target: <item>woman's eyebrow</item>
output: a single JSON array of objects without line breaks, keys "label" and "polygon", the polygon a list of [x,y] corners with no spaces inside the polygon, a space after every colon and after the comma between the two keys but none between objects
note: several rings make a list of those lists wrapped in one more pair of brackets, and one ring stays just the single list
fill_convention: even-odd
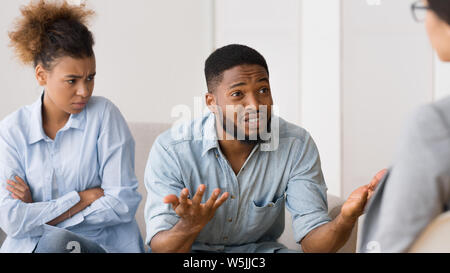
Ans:
[{"label": "woman's eyebrow", "polygon": [[[65,75],[66,78],[71,78],[80,79],[84,77],[80,75],[70,74],[69,75]],[[90,73],[89,77],[92,77],[96,75],[96,72],[95,72],[91,74]]]},{"label": "woman's eyebrow", "polygon": [[69,74],[70,75],[65,75],[66,78],[75,78],[78,79],[83,77],[79,75]]}]

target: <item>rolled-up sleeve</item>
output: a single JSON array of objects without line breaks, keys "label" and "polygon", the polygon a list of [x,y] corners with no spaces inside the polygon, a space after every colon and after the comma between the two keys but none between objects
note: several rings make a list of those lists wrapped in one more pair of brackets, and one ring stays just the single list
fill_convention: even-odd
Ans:
[{"label": "rolled-up sleeve", "polygon": [[176,156],[170,148],[163,146],[162,141],[163,137],[161,136],[156,140],[151,149],[145,172],[145,184],[148,194],[145,207],[145,218],[147,235],[146,244],[149,245],[153,237],[159,232],[165,230],[169,230],[178,222],[179,218],[169,204],[163,203],[163,198],[168,195],[172,194],[179,195],[181,191],[185,186],[181,178],[181,172]]},{"label": "rolled-up sleeve", "polygon": [[6,188],[8,179],[15,180],[14,176],[18,176],[26,180],[18,152],[12,143],[8,142],[8,137],[0,133],[0,217],[0,226],[7,235],[14,238],[33,237],[41,236],[44,231],[44,225],[64,213],[80,201],[78,193],[74,191],[68,193],[57,199],[45,202],[25,203],[19,200],[12,198],[11,194]]},{"label": "rolled-up sleeve", "polygon": [[101,186],[104,191],[104,196],[98,199],[82,211],[67,221],[61,223],[61,227],[66,227],[81,224],[85,230],[90,228],[95,229],[130,222],[134,219],[137,208],[141,199],[141,195],[137,192],[138,182],[135,175],[134,160],[135,143],[130,131],[125,121],[118,108],[110,102],[108,102],[105,109],[104,117],[97,142],[99,166],[99,174],[101,181]]},{"label": "rolled-up sleeve", "polygon": [[286,194],[286,205],[292,216],[294,236],[296,242],[300,242],[310,231],[322,225],[331,221],[328,213],[327,194],[326,196],[327,188],[322,174],[319,154],[316,146],[310,135],[306,133],[304,140],[295,143],[299,145],[295,148],[297,151],[296,158],[292,167]]}]

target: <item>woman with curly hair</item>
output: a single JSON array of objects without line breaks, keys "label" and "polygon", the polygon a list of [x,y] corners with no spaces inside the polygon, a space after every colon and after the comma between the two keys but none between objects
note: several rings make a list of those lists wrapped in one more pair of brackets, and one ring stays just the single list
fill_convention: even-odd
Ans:
[{"label": "woman with curly hair", "polygon": [[93,50],[94,40],[85,23],[94,13],[83,5],[76,6],[63,2],[52,2],[41,0],[23,7],[14,29],[9,34],[11,44],[20,60],[25,64],[33,65],[37,82],[44,90],[34,104],[23,107],[6,117],[0,124],[0,226],[8,236],[1,248],[2,252],[143,252],[143,243],[135,218],[135,213],[141,198],[137,190],[138,183],[134,171],[134,140],[121,113],[115,105],[105,98],[92,96],[96,71],[95,56]]}]

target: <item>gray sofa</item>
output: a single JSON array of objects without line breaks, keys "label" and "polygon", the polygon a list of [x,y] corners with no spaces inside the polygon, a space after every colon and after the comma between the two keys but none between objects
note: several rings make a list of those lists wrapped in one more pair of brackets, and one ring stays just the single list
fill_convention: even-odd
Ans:
[{"label": "gray sofa", "polygon": [[[154,141],[159,134],[170,128],[170,124],[144,123],[129,123],[130,129],[135,139],[136,144],[135,163],[135,169],[139,184],[138,191],[142,194],[143,199],[137,210],[136,218],[144,240],[146,235],[144,216],[144,208],[147,195],[144,184],[144,172],[149,152]],[[279,239],[279,241],[291,249],[298,249],[299,245],[295,243],[291,223],[291,217],[288,211],[286,211],[286,216],[285,231]],[[329,214],[333,218],[339,214],[343,200],[335,196],[328,195]],[[350,253],[355,252],[356,248],[357,232],[357,226],[356,224],[350,238],[344,247],[338,251]],[[4,233],[0,229],[0,245],[4,239]]]},{"label": "gray sofa", "polygon": [[4,232],[0,229],[0,246],[2,244],[5,239],[6,236]]}]

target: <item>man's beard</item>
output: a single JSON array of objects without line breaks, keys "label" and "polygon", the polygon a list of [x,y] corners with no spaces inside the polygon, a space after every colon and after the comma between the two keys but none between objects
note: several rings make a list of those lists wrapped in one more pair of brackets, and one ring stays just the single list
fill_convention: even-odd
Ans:
[{"label": "man's beard", "polygon": [[[261,126],[261,124],[258,126],[256,135],[249,135],[245,134],[245,129],[241,127],[241,132],[235,122],[230,121],[227,123],[227,119],[223,115],[222,122],[222,126],[224,131],[235,139],[239,140],[242,143],[249,145],[255,145],[267,142],[271,139],[267,137],[262,137],[261,133],[270,134],[271,132],[271,117],[266,117],[262,120],[266,120],[265,126]],[[227,124],[231,125],[232,125],[233,130],[232,132]],[[265,129],[263,128],[267,128],[265,132],[260,131]],[[242,123],[242,127],[244,127],[245,123],[246,122]],[[258,122],[261,120],[260,118]],[[258,114],[259,117],[259,111]]]}]

